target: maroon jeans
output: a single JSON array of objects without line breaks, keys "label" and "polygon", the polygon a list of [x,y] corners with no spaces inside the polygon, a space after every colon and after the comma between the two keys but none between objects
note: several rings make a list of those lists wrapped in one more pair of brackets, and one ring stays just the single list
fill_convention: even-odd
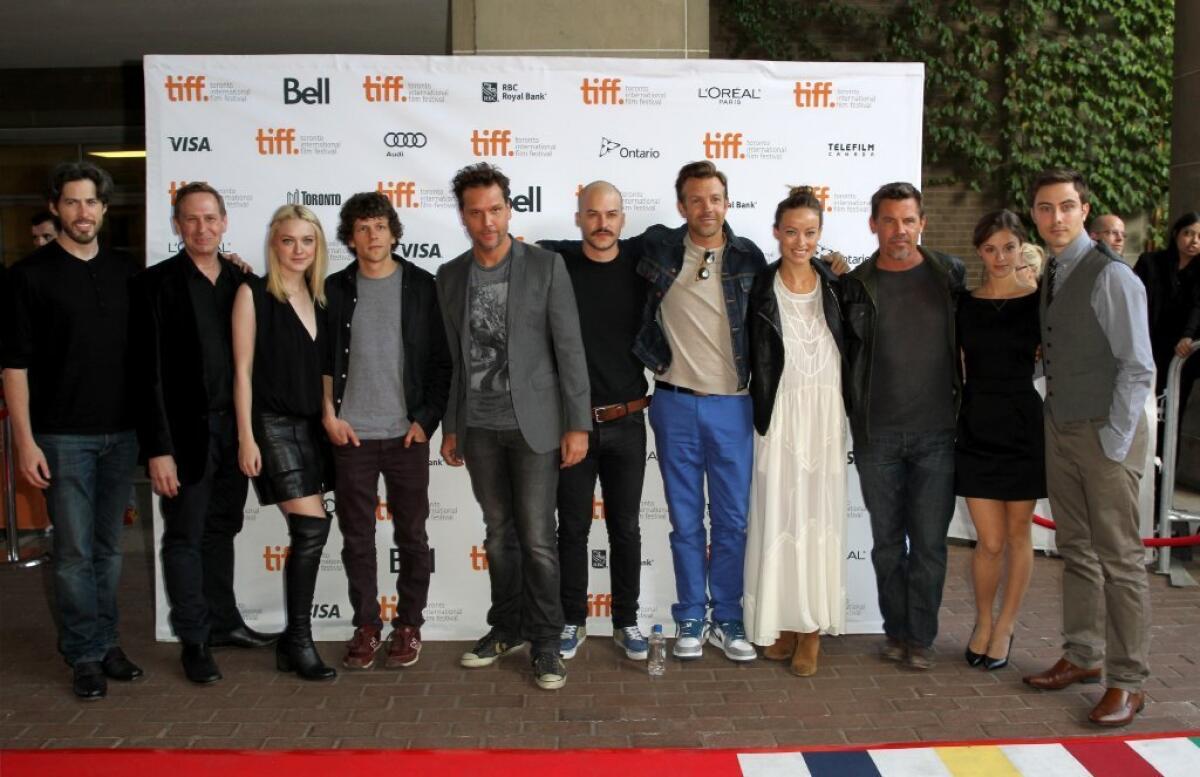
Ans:
[{"label": "maroon jeans", "polygon": [[426,528],[429,511],[429,443],[414,443],[406,449],[402,437],[385,440],[362,441],[360,446],[335,446],[336,486],[337,520],[343,539],[342,561],[348,580],[349,596],[354,612],[354,627],[371,626],[382,629],[377,579],[376,518],[379,476],[384,478],[387,506],[392,518],[393,540],[398,552],[399,569],[396,584],[398,599],[393,626],[406,625],[420,627],[424,622],[423,611],[427,602],[432,563]]}]

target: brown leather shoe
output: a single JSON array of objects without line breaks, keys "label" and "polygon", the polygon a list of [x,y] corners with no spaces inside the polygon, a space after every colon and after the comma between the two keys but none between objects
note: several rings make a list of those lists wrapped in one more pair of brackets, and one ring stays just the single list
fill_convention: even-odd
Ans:
[{"label": "brown leather shoe", "polygon": [[1099,683],[1101,676],[1101,667],[1087,669],[1076,666],[1064,658],[1060,658],[1050,669],[1038,674],[1023,677],[1023,682],[1035,688],[1042,690],[1061,690],[1075,683],[1090,684]]},{"label": "brown leather shoe", "polygon": [[887,636],[885,642],[880,651],[880,658],[888,661],[901,662],[905,660],[907,653],[907,647],[904,642],[891,636]]},{"label": "brown leather shoe", "polygon": [[779,637],[771,646],[767,647],[763,650],[763,657],[769,660],[776,661],[788,661],[792,659],[797,643],[797,636],[796,632],[790,631],[781,631]]},{"label": "brown leather shoe", "polygon": [[1123,689],[1109,688],[1089,715],[1089,720],[1096,725],[1107,727],[1119,727],[1127,725],[1133,721],[1135,717],[1145,706],[1144,693],[1140,691],[1132,692]]},{"label": "brown leather shoe", "polygon": [[397,669],[411,666],[417,663],[422,646],[420,631],[418,627],[403,625],[394,628],[389,638],[385,669]]},{"label": "brown leather shoe", "polygon": [[381,645],[381,631],[369,626],[361,626],[356,629],[352,638],[347,644],[343,664],[348,669],[368,670],[372,668],[375,661],[376,653]]},{"label": "brown leather shoe", "polygon": [[800,633],[794,654],[791,659],[789,670],[793,675],[800,677],[808,677],[816,674],[817,669],[820,641],[819,632]]}]

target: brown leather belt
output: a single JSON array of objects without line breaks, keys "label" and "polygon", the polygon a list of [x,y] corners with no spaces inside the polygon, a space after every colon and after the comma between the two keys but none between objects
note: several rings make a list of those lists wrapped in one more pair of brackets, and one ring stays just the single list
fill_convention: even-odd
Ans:
[{"label": "brown leather belt", "polygon": [[651,396],[646,396],[629,402],[608,405],[592,408],[591,414],[594,421],[600,423],[616,420],[643,409],[650,405]]}]

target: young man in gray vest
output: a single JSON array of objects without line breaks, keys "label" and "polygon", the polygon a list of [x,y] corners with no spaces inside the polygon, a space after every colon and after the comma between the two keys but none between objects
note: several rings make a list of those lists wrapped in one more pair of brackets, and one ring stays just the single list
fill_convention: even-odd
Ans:
[{"label": "young man in gray vest", "polygon": [[1153,385],[1154,372],[1144,288],[1132,271],[1106,244],[1092,240],[1083,228],[1089,211],[1089,190],[1081,174],[1072,170],[1056,169],[1041,173],[1031,187],[1032,216],[1049,254],[1041,298],[1042,359],[1047,383],[1045,410],[1047,485],[1057,529],[1056,542],[1064,561],[1063,596],[1064,655],[1049,670],[1023,678],[1028,685],[1045,690],[1059,690],[1074,684],[1099,682],[1103,663],[1107,690],[1088,718],[1100,726],[1124,726],[1144,707],[1143,684],[1148,676],[1149,594],[1140,535],[1137,498],[1148,436],[1144,407]]}]

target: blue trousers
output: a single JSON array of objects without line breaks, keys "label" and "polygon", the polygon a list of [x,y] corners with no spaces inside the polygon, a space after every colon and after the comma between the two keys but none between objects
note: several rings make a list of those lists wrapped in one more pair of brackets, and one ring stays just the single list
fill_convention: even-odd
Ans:
[{"label": "blue trousers", "polygon": [[86,435],[64,434],[36,434],[35,439],[45,456],[52,476],[45,493],[48,514],[53,525],[53,555],[56,605],[59,617],[59,648],[68,664],[101,660],[109,648],[117,645],[117,590],[121,569],[121,533],[124,510],[129,500],[138,447],[133,431],[110,434]]},{"label": "blue trousers", "polygon": [[[670,536],[678,602],[671,607],[675,621],[703,619],[710,601],[714,621],[741,620],[747,520],[753,464],[752,406],[749,396],[697,396],[661,390],[655,392],[650,414],[672,529]],[[710,501],[711,553],[705,523],[705,480]]]}]

